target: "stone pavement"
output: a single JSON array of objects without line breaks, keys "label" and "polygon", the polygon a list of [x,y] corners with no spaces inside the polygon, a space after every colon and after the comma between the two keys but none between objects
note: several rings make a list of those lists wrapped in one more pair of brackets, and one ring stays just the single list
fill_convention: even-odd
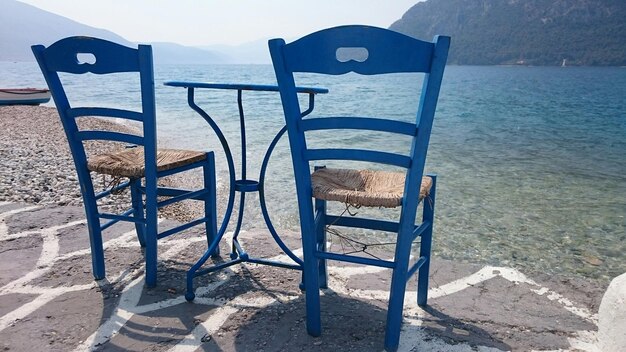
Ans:
[{"label": "stone pavement", "polygon": [[[306,335],[303,294],[298,289],[299,271],[249,264],[240,265],[196,279],[197,297],[194,303],[185,302],[184,295],[185,272],[206,247],[203,236],[192,231],[160,242],[158,287],[151,289],[144,288],[142,255],[132,227],[127,224],[115,225],[105,233],[107,280],[93,281],[83,209],[74,207],[38,206],[0,202],[0,351],[335,351],[382,351],[389,273],[384,269],[347,265],[330,267],[329,289],[322,296],[322,337],[314,338]],[[432,262],[428,309],[420,309],[415,302],[415,282],[409,283],[400,351],[596,351],[597,312],[605,287],[580,279],[535,275],[531,278],[512,268],[472,265],[437,259]],[[241,235],[250,253],[287,261],[264,231],[252,231]],[[284,237],[290,248],[298,248],[298,234],[288,232]]]}]

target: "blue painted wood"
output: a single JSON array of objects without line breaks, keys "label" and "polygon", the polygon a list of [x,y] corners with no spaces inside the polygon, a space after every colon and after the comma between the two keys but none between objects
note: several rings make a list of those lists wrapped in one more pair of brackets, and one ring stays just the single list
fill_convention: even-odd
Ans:
[{"label": "blue painted wood", "polygon": [[[201,82],[179,81],[168,81],[163,84],[174,87],[194,88],[217,89],[228,90],[259,91],[274,92],[278,92],[278,86],[274,85],[246,84],[248,83],[211,83]],[[310,87],[296,87],[296,91],[299,93],[304,93],[321,94],[328,93],[328,89],[324,88]]]},{"label": "blue painted wood", "polygon": [[425,262],[421,266],[418,275],[417,300],[417,304],[424,307],[427,303],[428,283],[429,279],[430,255],[431,251],[434,220],[434,213],[436,196],[437,180],[436,175],[429,175],[433,180],[429,198],[424,201],[423,210],[423,216],[424,222],[430,224],[425,231],[421,234],[422,240],[420,244],[420,257],[426,258]]},{"label": "blue painted wood", "polygon": [[397,233],[400,225],[396,222],[380,220],[381,219],[372,219],[356,217],[348,217],[331,215],[327,215],[327,222],[339,226],[357,228],[364,228],[381,231],[392,232]]},{"label": "blue painted wood", "polygon": [[307,161],[324,160],[346,160],[369,161],[390,165],[398,166],[408,168],[411,163],[411,158],[406,156],[393,153],[359,149],[351,149],[345,148],[341,149],[333,148],[329,148],[325,149],[308,149],[303,152],[303,156]]},{"label": "blue painted wood", "polygon": [[[367,26],[342,26],[323,30],[313,33],[294,42],[284,48],[285,64],[286,69],[293,72],[303,72],[320,73],[336,75],[351,72],[368,75],[401,72],[428,72],[432,61],[433,43],[421,41],[395,32],[390,32],[385,29]],[[355,60],[339,61],[337,57],[337,50],[343,48],[363,48],[367,50],[368,58],[361,62]]]},{"label": "blue painted wood", "polygon": [[[269,40],[269,47],[281,97],[292,156],[300,217],[304,260],[303,282],[306,292],[307,332],[315,337],[321,334],[319,287],[327,281],[321,277],[322,263],[327,259],[393,268],[385,336],[385,349],[395,351],[398,347],[406,282],[413,273],[418,271],[418,304],[426,304],[435,194],[434,189],[423,203],[424,210],[421,223],[416,224],[416,211],[420,202],[419,193],[434,115],[450,41],[449,37],[435,37],[432,42],[421,41],[389,30],[367,26],[351,25],[325,29],[308,35],[288,44],[282,39]],[[336,75],[352,72],[365,75],[373,75],[397,72],[425,72],[417,115],[411,124],[387,118],[358,116],[343,118],[338,117],[309,119],[303,120],[297,96],[294,72],[303,72]],[[312,160],[353,160],[400,166],[406,169],[406,175],[400,220],[396,223],[374,219],[352,218],[326,214],[326,207],[317,202],[313,206],[311,184],[311,164]],[[321,241],[320,228],[329,224],[397,231],[397,238],[393,262],[327,252]],[[345,128],[395,133],[412,136],[409,156],[388,153],[377,150],[359,150],[328,147],[324,149],[308,149],[304,132],[311,130],[320,130],[324,133],[339,133]],[[410,246],[418,234],[421,240],[421,257],[417,266],[409,268]]]},{"label": "blue painted wood", "polygon": [[67,111],[67,117],[73,117],[94,116],[111,117],[125,119],[142,122],[143,116],[141,113],[137,112],[119,109],[104,108],[88,107],[80,107],[78,108],[72,108]]},{"label": "blue painted wood", "polygon": [[[102,231],[118,221],[129,221],[134,223],[140,245],[145,248],[146,274],[146,286],[156,286],[157,254],[157,240],[197,225],[205,224],[209,247],[216,237],[215,171],[213,153],[207,151],[206,160],[158,173],[156,158],[157,151],[156,112],[154,86],[154,72],[151,46],[141,45],[136,48],[131,48],[101,39],[88,37],[70,37],[60,40],[47,47],[35,45],[32,50],[51,92],[69,143],[80,185],[88,225],[94,277],[98,280],[105,278],[105,270]],[[143,146],[145,157],[145,177],[131,179],[115,189],[130,188],[131,198],[130,209],[118,214],[100,213],[96,200],[112,194],[111,189],[95,195],[83,142],[89,140],[113,141]],[[93,73],[100,75],[123,72],[135,73],[139,76],[141,93],[141,112],[115,108],[71,106],[59,76],[59,72],[73,74]],[[157,215],[158,208],[187,199],[203,200],[205,206],[205,216],[159,234]],[[141,135],[95,130],[79,130],[76,119],[85,116],[123,118],[141,123]],[[158,189],[157,178],[197,168],[203,168],[205,186],[199,190]],[[157,198],[158,193],[171,195],[170,199],[158,203]],[[100,224],[100,218],[111,220],[103,225]]]},{"label": "blue painted wood", "polygon": [[417,130],[415,124],[405,122],[379,118],[340,117],[329,117],[325,118],[313,118],[305,119],[300,121],[300,128],[305,131],[333,129],[347,129],[370,130],[374,131],[394,133],[412,136],[416,136]]},{"label": "blue painted wood", "polygon": [[139,136],[116,132],[102,131],[80,131],[75,134],[76,138],[81,141],[94,140],[103,140],[114,141],[133,144],[138,145],[144,145],[144,138]]},{"label": "blue painted wood", "polygon": [[331,252],[315,252],[316,258],[322,258],[353,263],[357,264],[361,264],[381,267],[388,268],[392,268],[396,267],[396,263],[392,261],[389,261],[373,259],[351,255],[340,254]]}]

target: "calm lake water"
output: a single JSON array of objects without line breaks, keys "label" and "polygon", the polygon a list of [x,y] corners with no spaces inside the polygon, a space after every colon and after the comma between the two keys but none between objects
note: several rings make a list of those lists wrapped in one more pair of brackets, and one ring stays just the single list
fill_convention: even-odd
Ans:
[{"label": "calm lake water", "polygon": [[[466,67],[449,66],[446,70],[429,150],[427,169],[439,175],[434,251],[437,256],[462,261],[514,266],[528,272],[537,271],[553,274],[579,275],[606,281],[626,271],[626,68]],[[167,80],[271,84],[276,83],[270,65],[183,66],[156,66],[157,94],[160,138],[169,146],[221,150],[220,145],[206,123],[186,105],[186,89],[162,86]],[[388,74],[381,83],[372,86],[358,75],[323,78],[308,75],[301,78],[298,84],[325,87],[331,92],[317,97],[314,115],[349,114],[357,107],[371,111],[373,116],[391,115],[411,119],[415,116],[418,81],[414,78]],[[248,178],[256,179],[266,146],[284,123],[278,93],[244,92],[248,138]],[[266,195],[272,220],[277,228],[297,229],[297,210],[287,140],[283,138],[272,156],[266,180]],[[221,126],[235,153],[239,155],[239,125],[235,91],[198,91],[198,101]],[[115,86],[114,93],[102,91],[100,84],[73,84],[73,91],[80,93],[74,101],[86,104],[92,99],[108,99],[112,102],[130,103],[137,94],[136,83],[121,77],[107,83]],[[43,86],[43,81],[34,63],[0,63],[0,86]],[[343,143],[361,145],[382,142],[391,150],[399,150],[402,141],[380,135],[356,136],[348,132],[336,141],[318,135],[313,143]],[[246,227],[263,227],[257,197],[248,198]],[[223,191],[227,176],[224,157],[218,156],[218,174]],[[220,199],[224,204],[226,194],[222,192]]]}]

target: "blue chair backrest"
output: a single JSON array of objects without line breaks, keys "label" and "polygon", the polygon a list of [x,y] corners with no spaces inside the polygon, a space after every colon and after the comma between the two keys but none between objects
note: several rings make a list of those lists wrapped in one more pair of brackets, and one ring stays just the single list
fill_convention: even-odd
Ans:
[{"label": "blue chair backrest", "polygon": [[[309,162],[317,160],[356,160],[400,166],[408,170],[405,185],[405,199],[417,199],[424,167],[433,120],[451,38],[444,36],[435,37],[434,42],[426,42],[389,30],[369,26],[351,25],[321,30],[288,44],[282,39],[270,40],[269,45],[279,87],[291,145],[297,186],[305,195],[300,201],[310,200]],[[301,111],[296,94],[294,72],[337,75],[353,72],[364,75],[373,75],[391,73],[424,73],[421,95],[416,120],[412,123],[385,118],[353,117],[301,118]],[[308,149],[305,137],[307,130],[357,129],[387,132],[411,136],[413,140],[408,155],[372,150],[340,148]]]},{"label": "blue chair backrest", "polygon": [[[90,140],[101,140],[144,146],[146,160],[155,160],[146,164],[146,175],[156,175],[156,132],[155,109],[154,78],[151,45],[139,45],[138,49],[131,48],[108,41],[91,37],[77,36],[61,39],[46,48],[42,45],[34,45],[32,49],[53,97],[62,121],[79,174],[86,168],[86,155],[83,142]],[[141,89],[141,112],[107,107],[75,107],[71,105],[60,77],[58,73],[77,74],[91,73],[101,75],[134,72],[138,73]],[[80,130],[75,119],[86,116],[120,118],[142,123],[142,135],[108,131]],[[107,87],[101,87],[104,93]],[[87,58],[94,62],[86,62]]]}]

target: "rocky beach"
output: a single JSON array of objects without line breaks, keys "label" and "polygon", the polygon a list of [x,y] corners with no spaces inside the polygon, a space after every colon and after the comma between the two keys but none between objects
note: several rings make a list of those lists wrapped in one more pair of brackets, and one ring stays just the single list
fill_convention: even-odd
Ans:
[{"label": "rocky beach", "polygon": [[82,205],[82,202],[73,163],[66,138],[59,121],[58,113],[55,108],[36,106],[2,106],[0,110],[0,129],[2,133],[0,140],[0,198],[6,201],[31,203],[35,204]]}]

